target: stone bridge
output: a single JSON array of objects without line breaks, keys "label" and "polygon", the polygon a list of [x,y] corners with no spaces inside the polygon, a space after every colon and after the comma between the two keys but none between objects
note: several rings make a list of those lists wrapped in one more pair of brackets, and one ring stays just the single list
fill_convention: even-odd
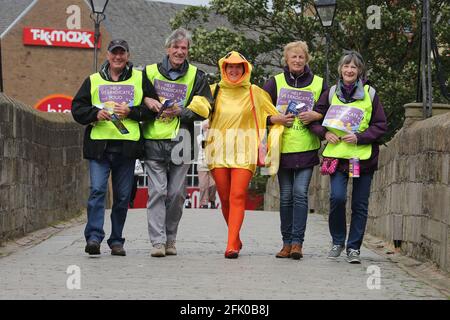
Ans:
[{"label": "stone bridge", "polygon": [[[311,186],[311,209],[304,246],[305,255],[302,260],[276,259],[274,255],[280,248],[279,217],[277,210],[277,182],[271,179],[266,196],[266,211],[247,211],[241,237],[245,245],[238,260],[224,259],[226,227],[219,211],[210,209],[186,209],[181,221],[178,241],[179,255],[160,259],[150,257],[150,245],[147,234],[145,209],[130,209],[124,232],[127,257],[111,256],[105,243],[100,258],[91,258],[84,253],[85,206],[88,193],[88,169],[82,155],[83,128],[74,122],[69,115],[40,113],[0,93],[0,287],[0,299],[125,299],[218,300],[379,299],[446,299],[450,298],[449,257],[449,197],[450,112],[421,121],[410,115],[419,109],[408,106],[405,126],[381,152],[379,170],[373,184],[367,235],[361,254],[362,265],[350,265],[342,258],[332,262],[326,259],[330,241],[327,224],[328,181],[316,173]],[[110,233],[109,219],[105,219],[105,232]],[[178,316],[183,310],[175,308],[170,313]]]}]

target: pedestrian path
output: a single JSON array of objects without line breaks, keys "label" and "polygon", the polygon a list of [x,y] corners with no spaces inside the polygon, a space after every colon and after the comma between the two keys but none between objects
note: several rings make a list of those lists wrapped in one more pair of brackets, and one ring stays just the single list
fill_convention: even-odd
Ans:
[{"label": "pedestrian path", "polygon": [[[432,287],[411,276],[386,258],[366,248],[362,248],[361,255],[363,262],[360,266],[346,263],[344,255],[335,261],[327,260],[330,239],[326,217],[316,214],[309,215],[304,250],[304,258],[299,261],[275,258],[275,254],[281,247],[279,228],[279,217],[277,212],[247,211],[241,234],[243,249],[239,258],[234,260],[225,259],[223,255],[226,242],[226,227],[219,210],[203,209],[186,209],[180,223],[177,246],[179,255],[162,258],[150,257],[150,244],[147,233],[146,210],[134,209],[129,212],[124,232],[127,257],[111,256],[105,240],[102,245],[100,257],[89,257],[84,251],[83,223],[67,228],[33,247],[20,250],[0,259],[0,299],[149,299],[153,300],[204,299],[284,300],[301,299],[385,299],[389,300],[404,299],[447,299],[444,295]],[[110,219],[105,217],[105,230],[108,237],[110,230]]]}]

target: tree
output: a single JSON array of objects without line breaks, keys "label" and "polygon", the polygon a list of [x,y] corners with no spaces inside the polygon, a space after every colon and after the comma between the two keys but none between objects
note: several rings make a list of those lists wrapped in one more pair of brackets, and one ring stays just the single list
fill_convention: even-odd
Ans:
[{"label": "tree", "polygon": [[[193,30],[194,43],[190,53],[193,60],[213,66],[217,65],[217,60],[231,50],[236,50],[244,54],[255,67],[252,81],[260,85],[271,75],[279,71],[283,46],[290,41],[303,40],[308,43],[313,59],[310,65],[315,74],[323,75],[325,60],[325,45],[322,28],[319,21],[314,15],[313,1],[275,0],[212,0],[209,7],[188,7],[171,21],[173,29],[180,26]],[[331,41],[329,60],[331,81],[335,83],[337,72],[336,67],[343,50],[348,49],[359,51],[365,59],[369,72],[371,83],[376,89],[384,106],[388,118],[389,130],[386,140],[390,139],[402,125],[404,117],[403,105],[415,100],[420,40],[421,2],[396,0],[386,1],[377,0],[371,1],[361,0],[357,1],[339,1],[334,26],[330,31]],[[450,37],[450,7],[447,0],[437,0],[431,2],[432,17],[434,32],[436,39],[442,50],[441,60],[447,79],[447,87],[450,67],[450,53],[449,49]],[[435,83],[434,102],[445,102]],[[211,24],[225,18],[227,25],[211,29]],[[380,18],[381,28],[372,28],[371,21]],[[371,9],[369,5],[379,9],[379,17]]]}]

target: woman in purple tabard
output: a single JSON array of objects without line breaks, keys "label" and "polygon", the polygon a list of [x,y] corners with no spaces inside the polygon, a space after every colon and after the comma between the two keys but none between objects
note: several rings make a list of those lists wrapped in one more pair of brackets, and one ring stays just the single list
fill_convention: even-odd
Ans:
[{"label": "woman in purple tabard", "polygon": [[[330,175],[330,203],[329,228],[332,239],[332,247],[327,258],[334,259],[339,257],[342,251],[346,249],[347,261],[351,263],[360,263],[360,248],[362,243],[366,225],[368,212],[368,204],[371,183],[374,172],[377,168],[379,151],[378,144],[379,139],[384,135],[387,129],[386,119],[383,108],[375,91],[368,83],[363,59],[360,54],[354,51],[345,53],[341,58],[338,67],[339,78],[338,83],[322,94],[314,110],[325,116],[322,125],[316,122],[311,125],[311,130],[327,142],[322,155],[328,158],[333,158],[338,160],[336,171]],[[352,191],[352,208],[350,228],[347,239],[346,211],[347,187],[349,176],[353,176]],[[348,164],[359,163],[359,175],[354,175]],[[362,117],[357,116],[358,112],[363,113]]]},{"label": "woman in purple tabard", "polygon": [[309,54],[307,44],[300,40],[286,45],[284,49],[284,58],[286,65],[283,72],[269,79],[263,87],[270,95],[278,110],[283,114],[289,114],[291,121],[283,132],[281,150],[280,166],[278,173],[278,178],[280,189],[280,210],[281,230],[283,245],[282,249],[276,254],[276,258],[288,258],[299,259],[303,257],[303,244],[308,212],[308,190],[314,166],[319,164],[318,150],[320,146],[320,139],[308,130],[308,124],[314,121],[322,119],[322,115],[312,110],[315,103],[325,89],[323,79],[312,73],[308,65],[311,58]]}]

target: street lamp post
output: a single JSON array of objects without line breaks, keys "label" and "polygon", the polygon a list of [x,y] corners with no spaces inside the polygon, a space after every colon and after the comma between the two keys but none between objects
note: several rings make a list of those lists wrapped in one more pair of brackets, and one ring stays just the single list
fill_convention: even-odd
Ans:
[{"label": "street lamp post", "polygon": [[324,28],[326,40],[326,65],[325,76],[326,84],[329,85],[329,63],[328,58],[330,42],[329,28],[333,25],[336,8],[337,4],[336,5],[336,0],[314,0],[314,6],[321,23],[322,27]]},{"label": "street lamp post", "polygon": [[91,9],[92,11],[90,15],[91,19],[93,20],[95,25],[94,38],[94,73],[97,72],[97,52],[98,42],[100,34],[100,23],[105,19],[105,15],[104,12],[108,3],[109,0],[90,0]]}]

